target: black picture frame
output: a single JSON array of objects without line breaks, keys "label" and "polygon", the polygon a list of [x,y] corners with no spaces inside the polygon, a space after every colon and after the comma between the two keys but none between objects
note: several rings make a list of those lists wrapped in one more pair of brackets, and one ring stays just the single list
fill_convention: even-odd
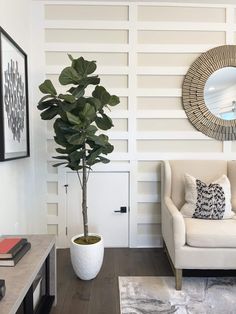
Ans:
[{"label": "black picture frame", "polygon": [[0,161],[3,161],[28,157],[30,156],[29,137],[29,119],[28,86],[28,76],[27,55],[21,48],[7,33],[1,26],[0,29]]}]

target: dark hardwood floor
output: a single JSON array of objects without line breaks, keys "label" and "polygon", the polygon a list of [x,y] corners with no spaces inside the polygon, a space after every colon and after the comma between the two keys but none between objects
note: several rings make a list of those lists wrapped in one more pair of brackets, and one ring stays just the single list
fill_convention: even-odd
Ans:
[{"label": "dark hardwood floor", "polygon": [[83,281],[77,278],[73,271],[71,263],[68,249],[61,249],[57,250],[58,288],[58,297],[57,306],[52,309],[51,314],[72,314],[76,313],[81,314],[120,314],[119,301],[118,276],[173,276],[167,257],[162,249],[142,249],[110,248],[105,250],[103,266],[99,274],[94,280],[88,281]]}]

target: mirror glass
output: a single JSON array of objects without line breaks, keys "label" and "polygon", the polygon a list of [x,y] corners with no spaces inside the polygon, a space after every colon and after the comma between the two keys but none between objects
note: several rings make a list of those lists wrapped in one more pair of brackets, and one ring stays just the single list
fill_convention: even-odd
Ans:
[{"label": "mirror glass", "polygon": [[236,67],[225,67],[218,70],[211,74],[206,83],[204,87],[204,100],[206,105],[211,113],[215,115],[215,116],[224,120],[232,120],[236,119]]}]

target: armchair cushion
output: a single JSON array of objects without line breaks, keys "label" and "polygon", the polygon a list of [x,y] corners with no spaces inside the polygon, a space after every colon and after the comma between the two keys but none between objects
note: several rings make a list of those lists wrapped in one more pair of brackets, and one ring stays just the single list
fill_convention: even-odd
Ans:
[{"label": "armchair cushion", "polygon": [[186,234],[186,239],[187,245],[193,247],[206,248],[236,248],[236,219],[218,220],[206,220],[190,218],[185,218]]},{"label": "armchair cushion", "polygon": [[231,209],[231,194],[230,183],[226,175],[222,175],[220,178],[213,182],[208,185],[200,180],[195,178],[189,174],[185,174],[185,199],[186,203],[184,205],[181,209],[181,212],[185,218],[186,217],[204,219],[227,219],[231,218],[234,214]]}]

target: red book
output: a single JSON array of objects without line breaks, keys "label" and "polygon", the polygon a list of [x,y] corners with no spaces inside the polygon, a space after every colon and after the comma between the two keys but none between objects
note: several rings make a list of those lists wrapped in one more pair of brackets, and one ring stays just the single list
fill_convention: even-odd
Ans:
[{"label": "red book", "polygon": [[27,241],[27,239],[23,238],[6,238],[1,241],[0,242],[0,259],[5,258],[12,258],[22,247]]}]

